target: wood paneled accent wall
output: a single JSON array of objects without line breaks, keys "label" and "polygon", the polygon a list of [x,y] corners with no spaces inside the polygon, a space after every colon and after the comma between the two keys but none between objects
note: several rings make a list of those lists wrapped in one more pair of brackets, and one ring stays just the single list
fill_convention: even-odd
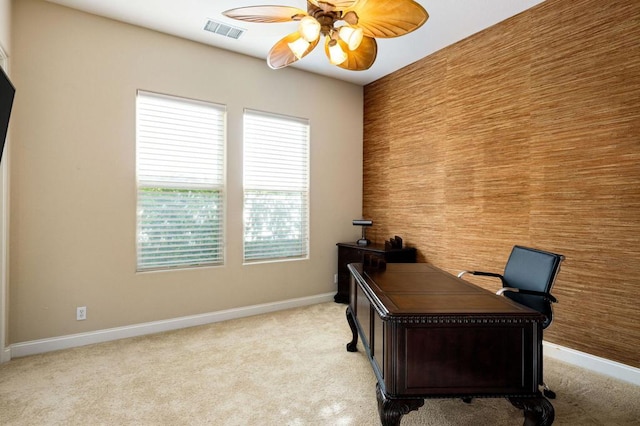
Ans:
[{"label": "wood paneled accent wall", "polygon": [[[368,236],[379,242],[399,234],[407,245],[417,247],[420,261],[427,261],[455,273],[465,268],[501,272],[513,245],[520,244],[557,252],[567,256],[553,292],[560,301],[555,307],[555,321],[545,332],[545,340],[640,368],[640,83],[640,1],[548,0],[538,6],[419,61],[365,87],[364,138],[364,216],[375,223]],[[475,281],[488,289],[498,289],[499,282]]]}]

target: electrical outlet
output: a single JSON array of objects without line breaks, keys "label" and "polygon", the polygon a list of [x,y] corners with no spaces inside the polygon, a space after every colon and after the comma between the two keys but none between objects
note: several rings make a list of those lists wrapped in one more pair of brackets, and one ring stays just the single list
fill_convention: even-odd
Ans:
[{"label": "electrical outlet", "polygon": [[76,319],[79,321],[80,320],[86,320],[87,318],[87,308],[83,306],[84,307],[77,307],[76,315]]},{"label": "electrical outlet", "polygon": [[334,274],[334,284],[337,284],[338,280],[338,274]]}]

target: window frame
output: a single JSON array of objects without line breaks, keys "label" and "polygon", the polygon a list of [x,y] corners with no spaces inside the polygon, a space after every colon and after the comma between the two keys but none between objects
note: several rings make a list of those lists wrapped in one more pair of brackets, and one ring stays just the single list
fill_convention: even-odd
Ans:
[{"label": "window frame", "polygon": [[[136,92],[135,158],[136,202],[136,272],[147,272],[205,267],[223,266],[226,262],[227,184],[226,180],[227,154],[227,107],[222,104],[180,96],[163,94],[139,89]],[[140,122],[141,110],[139,101],[143,99],[167,100],[180,103],[184,106],[204,107],[215,113],[215,119],[216,131],[208,135],[212,139],[211,154],[215,159],[215,164],[211,164],[209,170],[215,183],[206,183],[206,178],[202,177],[203,182],[185,182],[186,177],[174,176],[167,181],[168,174],[161,175],[167,171],[163,170],[156,180],[141,178],[140,156],[141,142]],[[213,208],[210,212],[216,217],[211,222],[216,225],[211,232],[215,246],[211,251],[218,254],[205,260],[195,261],[171,262],[170,264],[158,265],[146,262],[142,258],[141,234],[144,226],[141,222],[141,190],[147,190],[163,192],[177,192],[185,194],[192,198],[197,198],[198,193],[211,192],[213,196]],[[180,153],[179,160],[194,154],[194,146],[189,150]],[[169,144],[177,142],[173,139]]]},{"label": "window frame", "polygon": [[[246,108],[243,112],[243,183],[242,187],[243,219],[242,239],[243,247],[243,264],[250,265],[250,264],[308,260],[310,255],[311,191],[310,179],[311,175],[311,126],[310,119]],[[287,256],[247,256],[247,191],[257,191],[256,187],[248,188],[247,177],[247,153],[248,137],[247,133],[248,120],[251,116],[284,121],[292,125],[302,125],[305,134],[303,148],[304,154],[303,187],[298,191],[304,204],[300,211],[304,216],[300,223],[302,235],[299,241],[302,251],[298,254]],[[276,188],[262,188],[263,191],[273,191],[278,192]],[[280,191],[279,192],[296,192],[294,191]]]}]

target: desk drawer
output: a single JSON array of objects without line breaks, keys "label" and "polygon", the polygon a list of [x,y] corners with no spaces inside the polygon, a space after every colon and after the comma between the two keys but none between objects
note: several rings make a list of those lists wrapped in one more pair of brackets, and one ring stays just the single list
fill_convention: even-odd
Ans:
[{"label": "desk drawer", "polygon": [[440,396],[467,395],[499,395],[535,393],[537,380],[537,353],[534,349],[535,339],[535,324],[499,325],[493,324],[489,326],[467,325],[408,325],[398,328],[397,348],[393,348],[396,355],[395,374],[395,383],[386,383],[390,394]]}]

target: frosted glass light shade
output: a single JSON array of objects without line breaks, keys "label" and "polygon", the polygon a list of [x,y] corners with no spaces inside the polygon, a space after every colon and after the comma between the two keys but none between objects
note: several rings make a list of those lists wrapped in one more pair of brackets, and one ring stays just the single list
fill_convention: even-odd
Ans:
[{"label": "frosted glass light shade", "polygon": [[311,44],[303,38],[301,37],[292,42],[288,43],[289,48],[296,57],[296,58],[301,59]]},{"label": "frosted glass light shade", "polygon": [[342,63],[347,59],[347,55],[339,45],[336,40],[332,40],[329,43],[329,47],[328,49],[329,53],[329,57],[330,63],[334,65],[338,65]]},{"label": "frosted glass light shade", "polygon": [[362,41],[363,37],[363,30],[360,28],[356,28],[349,26],[342,26],[339,30],[339,36],[348,46],[351,51],[356,50],[360,45]]},{"label": "frosted glass light shade", "polygon": [[310,16],[306,16],[301,19],[299,27],[299,32],[302,38],[309,42],[313,42],[318,38],[320,34],[321,26],[319,22],[314,18]]}]

